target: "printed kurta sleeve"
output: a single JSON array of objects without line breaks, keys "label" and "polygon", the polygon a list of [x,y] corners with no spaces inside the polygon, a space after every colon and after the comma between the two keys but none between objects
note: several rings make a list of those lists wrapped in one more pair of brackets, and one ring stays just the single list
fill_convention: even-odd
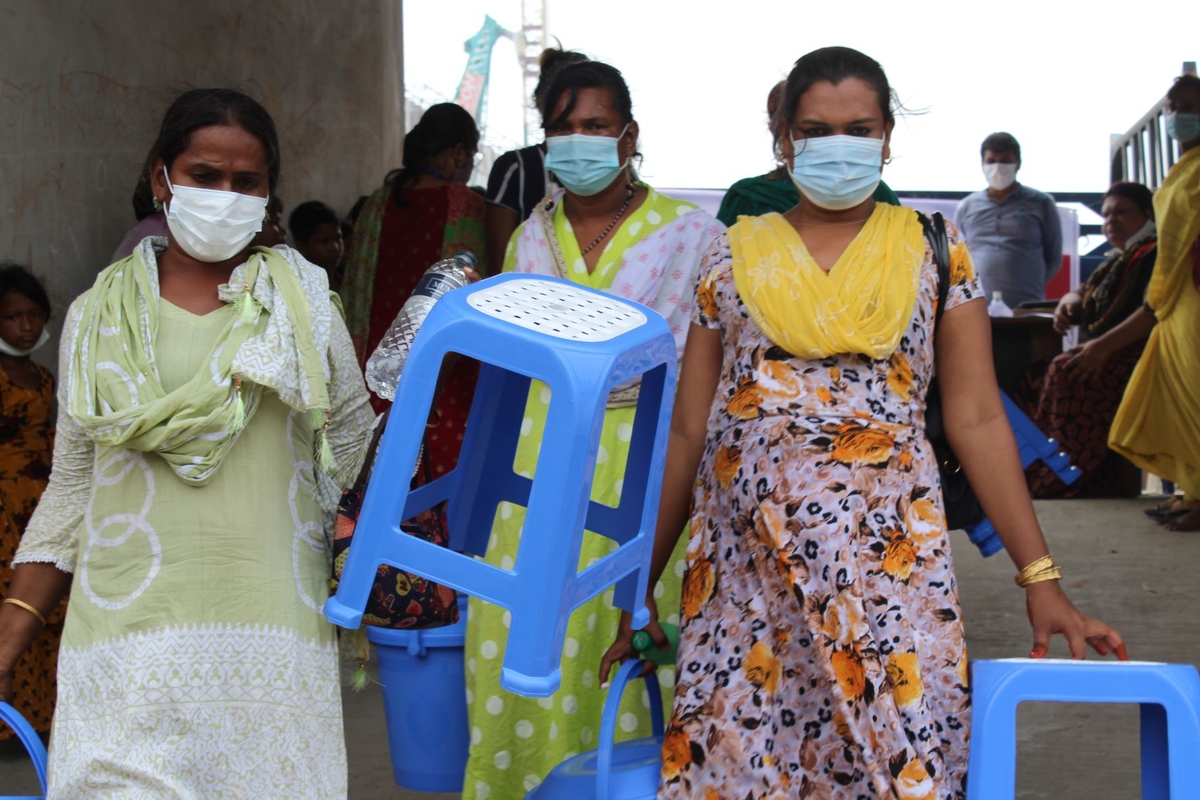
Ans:
[{"label": "printed kurta sleeve", "polygon": [[984,293],[976,273],[968,246],[955,226],[947,225],[950,254],[950,284],[947,294],[946,307],[947,311],[972,300],[983,298]]},{"label": "printed kurta sleeve", "polygon": [[727,236],[724,232],[714,240],[703,255],[697,274],[697,282],[691,323],[698,326],[716,330],[722,329],[717,295],[720,290],[719,285],[722,273],[730,273],[732,259]]},{"label": "printed kurta sleeve", "polygon": [[69,310],[60,343],[59,361],[61,376],[58,394],[58,419],[51,473],[48,484],[24,533],[13,563],[51,563],[64,572],[74,572],[80,534],[92,489],[95,460],[95,444],[71,417],[68,410],[67,389],[70,384],[69,371],[74,338],[81,301],[76,301]]}]

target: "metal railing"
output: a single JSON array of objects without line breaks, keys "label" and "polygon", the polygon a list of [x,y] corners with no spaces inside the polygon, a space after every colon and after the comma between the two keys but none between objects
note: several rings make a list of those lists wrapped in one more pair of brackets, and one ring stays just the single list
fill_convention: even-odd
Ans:
[{"label": "metal railing", "polygon": [[[1110,176],[1111,182],[1132,181],[1141,183],[1152,189],[1157,189],[1179,157],[1179,144],[1166,136],[1164,119],[1166,102],[1164,98],[1147,112],[1132,128],[1123,135],[1113,134],[1110,141],[1111,163]],[[1196,75],[1196,62],[1184,62],[1182,73]]]}]

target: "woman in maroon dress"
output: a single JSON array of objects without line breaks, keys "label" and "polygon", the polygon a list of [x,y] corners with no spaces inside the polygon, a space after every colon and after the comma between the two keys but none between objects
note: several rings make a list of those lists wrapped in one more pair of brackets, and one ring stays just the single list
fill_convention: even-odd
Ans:
[{"label": "woman in maroon dress", "polygon": [[[469,113],[453,103],[433,105],[405,138],[403,168],[388,175],[383,186],[368,199],[355,226],[348,265],[341,290],[348,326],[362,365],[373,352],[427,268],[437,261],[468,249],[485,265],[484,200],[464,183],[472,169],[480,135]],[[479,368],[474,362],[462,360],[449,372],[435,407],[426,439],[428,459],[433,478],[454,469]],[[373,397],[375,409],[381,412],[389,403]]]}]

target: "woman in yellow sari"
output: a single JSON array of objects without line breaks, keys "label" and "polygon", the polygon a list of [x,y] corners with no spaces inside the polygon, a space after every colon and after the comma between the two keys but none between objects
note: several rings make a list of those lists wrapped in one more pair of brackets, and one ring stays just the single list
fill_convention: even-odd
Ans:
[{"label": "woman in yellow sari", "polygon": [[1182,155],[1156,193],[1154,204],[1159,227],[1159,255],[1147,294],[1147,302],[1158,321],[1130,381],[1111,430],[1109,446],[1143,469],[1181,485],[1185,494],[1179,517],[1164,523],[1170,531],[1200,531],[1200,377],[1200,77],[1188,74],[1178,79],[1167,94],[1167,133],[1179,142]]}]

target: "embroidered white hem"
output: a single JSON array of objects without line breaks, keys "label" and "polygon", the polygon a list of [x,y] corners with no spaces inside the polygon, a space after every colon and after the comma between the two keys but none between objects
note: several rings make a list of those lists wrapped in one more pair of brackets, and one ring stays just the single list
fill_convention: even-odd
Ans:
[{"label": "embroidered white hem", "polygon": [[278,797],[344,800],[348,791],[336,644],[302,640],[295,632],[276,626],[214,625],[179,626],[139,632],[84,647],[64,647],[59,656],[60,692],[52,736],[48,800],[89,796],[132,798],[179,798]]}]

